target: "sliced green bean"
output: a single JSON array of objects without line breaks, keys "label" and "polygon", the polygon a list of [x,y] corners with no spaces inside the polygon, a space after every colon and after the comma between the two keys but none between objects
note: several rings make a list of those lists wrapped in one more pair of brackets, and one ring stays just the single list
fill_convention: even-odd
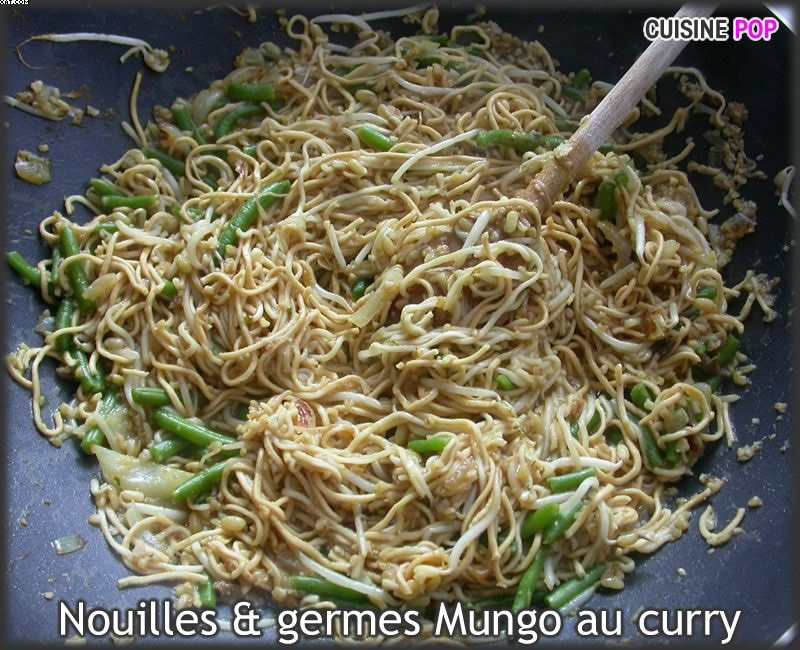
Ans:
[{"label": "sliced green bean", "polygon": [[589,421],[587,425],[587,431],[590,435],[596,433],[600,426],[601,422],[601,415],[599,409],[596,407],[591,419]]},{"label": "sliced green bean", "polygon": [[265,115],[265,111],[260,105],[254,104],[241,104],[224,115],[217,123],[214,129],[214,141],[218,140],[227,135],[228,135],[237,122],[254,117],[259,117]]},{"label": "sliced green bean", "polygon": [[517,152],[521,153],[534,150],[541,147],[548,149],[553,149],[564,142],[564,137],[556,135],[544,135],[537,133],[528,133],[503,129],[498,129],[484,132],[477,136],[475,140],[476,145],[481,148],[486,148],[490,146],[504,146],[514,148]]},{"label": "sliced green bean", "polygon": [[105,179],[99,178],[94,178],[89,181],[91,186],[99,196],[120,196],[124,193],[115,184]]},{"label": "sliced green bean", "polygon": [[363,126],[358,129],[357,133],[361,141],[366,145],[383,152],[389,151],[397,142],[393,139],[386,136],[374,129],[368,126]]},{"label": "sliced green bean", "polygon": [[162,463],[188,449],[192,449],[196,451],[201,451],[189,442],[177,436],[173,436],[164,439],[159,442],[153,444],[150,449],[150,454],[152,459],[157,462]]},{"label": "sliced green bean", "polygon": [[715,286],[706,286],[699,289],[696,294],[696,298],[702,298],[707,299],[712,301],[716,300],[717,294],[717,290]]},{"label": "sliced green bean", "polygon": [[543,540],[544,544],[551,544],[563,536],[575,521],[578,514],[585,505],[580,503],[566,513],[560,513],[546,532]]},{"label": "sliced green bean", "polygon": [[651,469],[664,467],[665,461],[663,454],[649,428],[636,423],[640,430],[644,454],[647,465]]},{"label": "sliced green bean", "polygon": [[591,81],[592,77],[590,71],[586,68],[582,68],[576,72],[573,78],[571,86],[578,89],[582,89],[587,87]]},{"label": "sliced green bean", "polygon": [[105,232],[111,234],[118,232],[118,226],[114,223],[106,222],[104,223],[98,224],[95,230],[97,232]]},{"label": "sliced green bean", "polygon": [[84,391],[91,393],[102,393],[105,389],[105,379],[103,373],[101,364],[97,363],[97,372],[93,374],[90,369],[87,355],[81,350],[75,350],[73,353],[77,367],[80,371],[79,381]]},{"label": "sliced green bean", "polygon": [[255,158],[258,152],[258,145],[248,145],[244,147],[242,151],[247,155]]},{"label": "sliced green bean", "polygon": [[174,106],[171,110],[176,126],[183,131],[191,132],[193,138],[198,145],[208,144],[194,123],[189,113],[188,109],[184,106]]},{"label": "sliced green bean", "polygon": [[617,213],[617,205],[615,193],[617,185],[613,180],[603,180],[598,187],[596,198],[595,205],[600,211],[600,215],[601,219],[606,221],[615,222]]},{"label": "sliced green bean", "polygon": [[153,414],[153,420],[157,426],[200,447],[206,447],[216,442],[224,445],[236,442],[234,438],[224,435],[188,420],[179,415],[173,408],[163,406],[156,409]]},{"label": "sliced green bean", "polygon": [[225,259],[228,246],[235,246],[238,241],[238,231],[247,231],[255,222],[259,213],[258,208],[259,204],[265,210],[289,193],[290,185],[289,180],[283,180],[272,184],[259,194],[252,197],[243,204],[219,236],[217,249],[220,256]]},{"label": "sliced green bean", "polygon": [[215,486],[221,481],[224,469],[229,460],[224,460],[215,464],[192,477],[175,489],[173,493],[173,499],[176,501],[184,501],[201,493],[202,492]]},{"label": "sliced green bean", "polygon": [[369,601],[366,595],[352,589],[335,584],[324,578],[301,576],[291,576],[290,583],[293,589],[327,598],[339,598],[360,603],[367,603]]},{"label": "sliced green bean", "polygon": [[518,388],[516,384],[507,376],[502,374],[497,376],[496,381],[497,388],[502,391],[509,391],[514,390]]},{"label": "sliced green bean", "polygon": [[562,84],[561,89],[562,95],[567,97],[577,102],[585,102],[586,97],[584,91],[567,84]]},{"label": "sliced green bean", "polygon": [[7,259],[10,266],[21,278],[35,288],[39,288],[41,284],[41,274],[39,270],[28,262],[19,252],[13,251],[7,254]]},{"label": "sliced green bean", "polygon": [[522,539],[528,539],[534,536],[538,532],[546,529],[553,524],[559,515],[559,506],[555,503],[548,503],[527,515],[521,530],[521,535]]},{"label": "sliced green bean", "polygon": [[102,196],[101,203],[103,207],[108,209],[125,208],[137,209],[150,207],[158,202],[158,195],[141,195],[137,196]]},{"label": "sliced green bean", "polygon": [[638,408],[645,409],[646,402],[654,399],[654,397],[647,386],[644,383],[640,382],[635,385],[631,391],[631,400]]},{"label": "sliced green bean", "polygon": [[134,403],[146,406],[154,407],[167,406],[172,403],[166,391],[163,389],[155,387],[135,387],[131,392]]},{"label": "sliced green bean", "polygon": [[606,564],[600,564],[591,569],[583,578],[573,578],[562,584],[545,597],[545,603],[552,609],[558,610],[573,601],[578,597],[584,595],[587,591],[595,586],[600,580],[605,572]]},{"label": "sliced green bean", "polygon": [[60,247],[56,244],[52,251],[52,258],[48,283],[50,295],[55,295],[56,290],[60,287],[59,276],[60,268],[63,257]]},{"label": "sliced green bean", "polygon": [[212,609],[216,608],[217,598],[215,587],[215,581],[206,571],[207,580],[198,586],[198,594],[200,602],[200,607],[204,609]]},{"label": "sliced green bean", "polygon": [[614,151],[614,142],[605,142],[598,147],[597,151],[602,154],[607,154]]},{"label": "sliced green bean", "polygon": [[512,607],[512,611],[517,612],[530,606],[535,588],[540,580],[542,574],[547,553],[546,548],[541,548],[537,553],[532,563],[525,572],[520,580]]},{"label": "sliced green bean", "polygon": [[721,348],[718,355],[718,362],[720,366],[726,366],[731,364],[734,360],[740,348],[740,340],[732,334],[729,334]]},{"label": "sliced green bean", "polygon": [[[54,323],[54,332],[71,326],[73,315],[76,308],[76,301],[70,298],[64,298],[61,302],[57,311]],[[63,353],[70,349],[73,341],[71,333],[64,333],[56,336],[56,346],[57,350]]]},{"label": "sliced green bean", "polygon": [[450,441],[450,437],[446,436],[435,436],[429,438],[413,440],[409,442],[407,446],[410,450],[422,455],[427,454],[441,454]]},{"label": "sliced green bean", "polygon": [[678,463],[681,459],[680,454],[677,449],[678,440],[674,440],[667,443],[665,447],[664,457],[666,462],[671,465]]},{"label": "sliced green bean", "polygon": [[173,282],[169,280],[166,280],[161,290],[159,295],[160,295],[166,298],[171,298],[177,296],[177,288]]},{"label": "sliced green bean", "polygon": [[354,300],[358,300],[363,297],[365,293],[367,288],[373,283],[374,279],[372,278],[359,278],[352,284],[351,289],[351,295]]},{"label": "sliced green bean", "polygon": [[234,101],[259,102],[273,102],[276,98],[275,90],[271,83],[233,83],[228,85],[225,92],[227,97]]},{"label": "sliced green bean", "polygon": [[616,172],[613,177],[613,181],[617,184],[618,187],[627,188],[629,179],[627,173],[624,168]]},{"label": "sliced green bean", "polygon": [[611,427],[605,431],[605,439],[607,444],[612,445],[618,445],[623,439],[623,435],[621,431],[618,427]]},{"label": "sliced green bean", "polygon": [[185,161],[153,148],[147,147],[141,150],[148,158],[156,160],[159,162],[174,175],[180,177],[184,176],[185,172]]},{"label": "sliced green bean", "polygon": [[596,476],[596,470],[593,468],[587,468],[582,470],[562,475],[550,477],[547,480],[548,486],[553,493],[560,493],[575,489],[586,479]]},{"label": "sliced green bean", "polygon": [[[125,406],[118,398],[117,392],[113,390],[109,390],[104,395],[98,408],[101,415],[107,417],[117,411],[125,408]],[[105,433],[97,426],[93,426],[84,436],[80,445],[82,450],[87,454],[91,454],[93,445],[102,446],[105,442]]]}]

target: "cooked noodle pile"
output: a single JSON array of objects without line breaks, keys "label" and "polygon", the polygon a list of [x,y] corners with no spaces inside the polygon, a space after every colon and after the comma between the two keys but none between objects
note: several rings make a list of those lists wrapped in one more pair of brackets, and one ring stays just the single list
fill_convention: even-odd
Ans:
[{"label": "cooked noodle pile", "polygon": [[[616,135],[612,152],[596,153],[547,216],[539,215],[524,191],[536,172],[552,162],[552,147],[477,146],[477,136],[498,129],[565,137],[606,92],[608,84],[590,83],[581,102],[561,91],[570,82],[539,43],[522,43],[490,23],[456,27],[445,40],[435,38],[436,10],[422,17],[420,34],[393,40],[358,17],[336,16],[313,23],[298,15],[285,22],[296,49],[266,44],[242,54],[234,71],[186,104],[198,131],[181,130],[163,108],[149,126],[138,123],[134,95],[131,133],[140,145],[103,170],[121,194],[158,196],[152,207],[105,209],[95,189],[68,199],[68,211],[81,202],[97,215],[81,225],[57,213],[41,222],[40,235],[56,248],[62,228],[72,225],[89,282],[95,311],[75,312],[70,328],[46,332],[43,347],[22,349],[9,360],[13,374],[33,390],[36,426],[55,443],[100,428],[113,457],[96,447],[106,480],[92,480],[97,525],[133,573],[121,585],[173,581],[182,605],[199,605],[198,587],[211,576],[223,597],[263,594],[280,601],[313,604],[318,597],[292,589],[290,576],[317,576],[359,592],[378,606],[475,599],[511,593],[542,546],[546,530],[523,539],[522,526],[529,514],[553,502],[576,518],[549,547],[542,580],[547,590],[604,562],[603,586],[619,590],[634,567],[631,552],[652,552],[687,529],[691,509],[715,490],[709,488],[680,506],[669,503],[669,486],[686,474],[710,440],[733,439],[722,377],[744,383],[738,347],[726,363],[720,355],[742,331],[745,314],[727,313],[727,301],[756,286],[755,278],[726,289],[707,235],[710,217],[677,164],[691,149],[669,161],[659,148],[695,108],[726,124],[725,102],[694,69],[677,69],[695,89],[688,104],[655,133],[634,133],[636,113]],[[79,386],[74,403],[57,409],[52,427],[41,417],[40,361],[52,356],[71,377],[76,358],[55,345],[65,332],[87,356],[91,373],[104,365],[106,386],[118,386],[122,409],[101,413],[102,395]],[[161,387],[178,413],[236,441],[152,463],[151,445],[169,437],[153,423],[152,408],[134,403],[133,388]],[[277,98],[214,142],[211,133],[238,102],[219,102],[230,83],[272,83]],[[226,250],[218,251],[220,236],[244,202],[283,180],[290,184]],[[219,485],[182,503],[168,498],[173,485],[225,458]],[[63,261],[52,295],[49,260],[40,264],[44,297],[54,303],[72,289]],[[321,27],[326,21],[347,25],[357,35],[355,47],[332,44]],[[614,183],[615,218],[603,219],[595,198],[602,182]],[[187,162],[182,176],[141,151],[148,145]],[[566,491],[552,491],[547,478],[592,469]],[[146,477],[140,487],[112,478],[135,466]],[[395,144],[381,152],[361,128],[369,127]],[[418,454],[412,442],[434,437],[433,452]],[[650,393],[639,406],[630,393],[640,383]],[[653,165],[636,167],[628,153],[642,152]]]}]

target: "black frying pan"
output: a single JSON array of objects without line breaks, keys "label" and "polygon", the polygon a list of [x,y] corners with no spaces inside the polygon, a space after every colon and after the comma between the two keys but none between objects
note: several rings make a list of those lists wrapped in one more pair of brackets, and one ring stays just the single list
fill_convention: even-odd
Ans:
[{"label": "black frying pan", "polygon": [[[740,445],[764,438],[764,450],[744,466],[724,444],[711,446],[695,470],[727,478],[728,485],[713,501],[721,521],[726,521],[753,496],[761,496],[765,505],[746,514],[743,534],[711,555],[697,530],[695,513],[690,531],[680,540],[641,562],[621,594],[598,593],[589,604],[594,608],[622,609],[627,640],[644,643],[631,620],[640,607],[663,609],[707,609],[742,610],[734,642],[773,643],[793,624],[790,507],[792,451],[788,446],[791,412],[777,422],[774,402],[791,402],[791,348],[788,312],[791,284],[788,245],[792,220],[777,205],[771,178],[789,162],[790,102],[789,81],[791,34],[783,25],[769,43],[734,42],[689,44],[677,63],[701,67],[713,87],[750,108],[746,142],[750,156],[763,155],[762,167],[771,180],[749,183],[746,195],[759,203],[757,234],[742,241],[725,276],[736,280],[751,266],[781,278],[776,307],[780,316],[768,326],[757,316],[749,321],[742,347],[760,367],[733,412]],[[39,220],[62,205],[62,197],[83,189],[102,163],[113,161],[131,145],[119,126],[119,119],[128,119],[128,100],[134,74],[143,67],[138,60],[118,64],[123,49],[102,44],[29,44],[24,52],[27,60],[43,70],[26,70],[10,49],[29,35],[46,32],[93,31],[141,36],[156,46],[175,45],[170,68],[162,76],[145,70],[139,105],[144,120],[154,104],[168,105],[175,96],[189,96],[228,71],[237,52],[268,39],[285,42],[272,10],[262,9],[255,25],[223,8],[195,15],[192,10],[39,10],[27,7],[7,13],[10,47],[5,50],[9,74],[4,93],[13,94],[38,77],[67,91],[87,86],[79,105],[89,102],[103,111],[114,109],[116,117],[87,118],[82,128],[46,121],[3,107],[6,141],[3,178],[6,184],[7,246],[35,260],[48,254],[35,233]],[[93,510],[87,483],[99,470],[72,443],[55,450],[33,429],[29,394],[6,378],[3,382],[6,405],[3,411],[7,503],[3,569],[6,599],[1,628],[7,640],[58,642],[58,601],[85,600],[88,607],[133,608],[141,598],[168,598],[171,589],[162,586],[118,591],[115,580],[129,574],[86,519]],[[567,71],[589,66],[595,78],[615,81],[646,45],[641,28],[645,16],[672,12],[504,9],[490,9],[489,17],[522,38],[539,38]],[[44,304],[14,278],[6,277],[4,354],[21,342],[36,343],[33,327]],[[35,149],[40,142],[48,142],[54,167],[54,182],[38,189],[15,178],[12,165],[17,149]],[[57,557],[50,541],[75,532],[89,541],[83,552]],[[705,177],[692,177],[706,207],[720,207],[724,218],[732,213]],[[462,21],[471,9],[441,10],[444,27]],[[43,372],[52,395],[69,396],[72,390]],[[575,640],[574,623],[568,622],[559,640]],[[697,480],[680,484],[684,495],[697,489]],[[767,15],[763,9],[734,12],[740,15]],[[710,632],[717,641],[722,631],[717,623]],[[47,602],[42,594],[51,590],[56,598]],[[275,637],[269,632],[258,644]],[[408,29],[396,21],[391,28]]]}]

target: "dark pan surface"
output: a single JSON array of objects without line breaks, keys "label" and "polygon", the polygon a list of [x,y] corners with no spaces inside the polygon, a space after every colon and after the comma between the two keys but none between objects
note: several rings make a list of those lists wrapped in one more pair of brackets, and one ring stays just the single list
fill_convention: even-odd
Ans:
[{"label": "dark pan surface", "polygon": [[[596,594],[590,606],[623,610],[626,638],[644,642],[631,621],[638,608],[742,610],[734,642],[773,642],[792,625],[791,546],[791,412],[777,421],[774,402],[791,400],[791,348],[788,312],[790,297],[790,217],[778,206],[771,178],[790,161],[789,32],[783,26],[770,43],[740,42],[689,44],[678,63],[701,67],[712,87],[749,106],[746,146],[751,157],[763,154],[762,166],[770,180],[750,182],[745,194],[759,203],[757,233],[740,243],[734,263],[726,270],[727,281],[740,279],[748,266],[781,277],[776,306],[780,317],[767,326],[758,315],[750,319],[742,346],[759,367],[732,413],[740,445],[763,439],[765,448],[744,466],[724,444],[711,447],[696,468],[730,480],[713,502],[722,523],[756,494],[764,500],[764,507],[746,512],[743,535],[710,555],[697,530],[697,512],[685,537],[640,563],[621,594]],[[222,8],[196,15],[191,10],[39,10],[27,6],[24,12],[8,12],[8,95],[39,78],[66,91],[88,86],[79,103],[116,111],[116,119],[87,118],[82,128],[52,123],[3,107],[8,147],[4,153],[8,249],[17,249],[33,260],[48,254],[35,232],[40,219],[62,206],[62,197],[82,190],[101,164],[115,160],[132,145],[119,127],[120,118],[128,120],[128,99],[135,72],[143,68],[139,60],[116,61],[124,49],[102,44],[30,44],[24,52],[29,63],[45,69],[29,71],[16,60],[10,48],[32,33],[92,31],[142,36],[156,46],[175,45],[170,68],[161,76],[145,69],[139,104],[143,122],[154,104],[168,105],[176,95],[187,97],[228,71],[237,52],[266,40],[285,42],[272,11],[262,10],[256,25]],[[118,591],[115,581],[129,573],[86,519],[93,511],[87,483],[99,470],[71,442],[59,450],[50,446],[33,428],[29,394],[7,378],[2,382],[5,393],[6,514],[5,577],[7,598],[2,629],[7,639],[58,642],[58,601],[84,599],[88,607],[134,608],[140,599],[169,597],[170,589],[162,586]],[[641,30],[643,12],[570,10],[490,10],[489,17],[521,37],[541,40],[566,71],[588,66],[596,78],[615,81],[646,45]],[[14,278],[7,277],[4,355],[20,343],[39,344],[32,329],[44,304]],[[18,148],[35,149],[40,142],[48,142],[55,175],[51,184],[37,188],[19,181],[13,174],[13,157]],[[83,552],[57,557],[50,541],[73,532],[89,541]],[[733,213],[706,179],[693,177],[705,207],[721,207],[722,219]],[[54,382],[51,364],[43,373],[52,395],[69,396],[69,386]],[[443,11],[441,25],[462,21],[468,11]],[[567,622],[561,640],[575,639],[574,623]],[[683,494],[696,492],[697,480],[681,483]],[[718,640],[723,629],[716,623],[711,635]],[[53,601],[42,598],[47,591],[56,593]]]}]

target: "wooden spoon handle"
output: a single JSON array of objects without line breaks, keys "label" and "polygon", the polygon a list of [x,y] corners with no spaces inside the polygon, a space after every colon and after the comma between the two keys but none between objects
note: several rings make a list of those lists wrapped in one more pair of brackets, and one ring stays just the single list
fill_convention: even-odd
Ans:
[{"label": "wooden spoon handle", "polygon": [[[570,138],[556,149],[552,163],[545,166],[532,180],[526,190],[525,196],[536,206],[542,216],[549,210],[556,199],[598,147],[608,139],[635,107],[648,90],[660,77],[686,45],[686,41],[656,40],[651,43],[645,51],[634,63]],[[705,17],[711,15],[715,9],[714,5],[695,6],[684,5],[674,17]]]}]

